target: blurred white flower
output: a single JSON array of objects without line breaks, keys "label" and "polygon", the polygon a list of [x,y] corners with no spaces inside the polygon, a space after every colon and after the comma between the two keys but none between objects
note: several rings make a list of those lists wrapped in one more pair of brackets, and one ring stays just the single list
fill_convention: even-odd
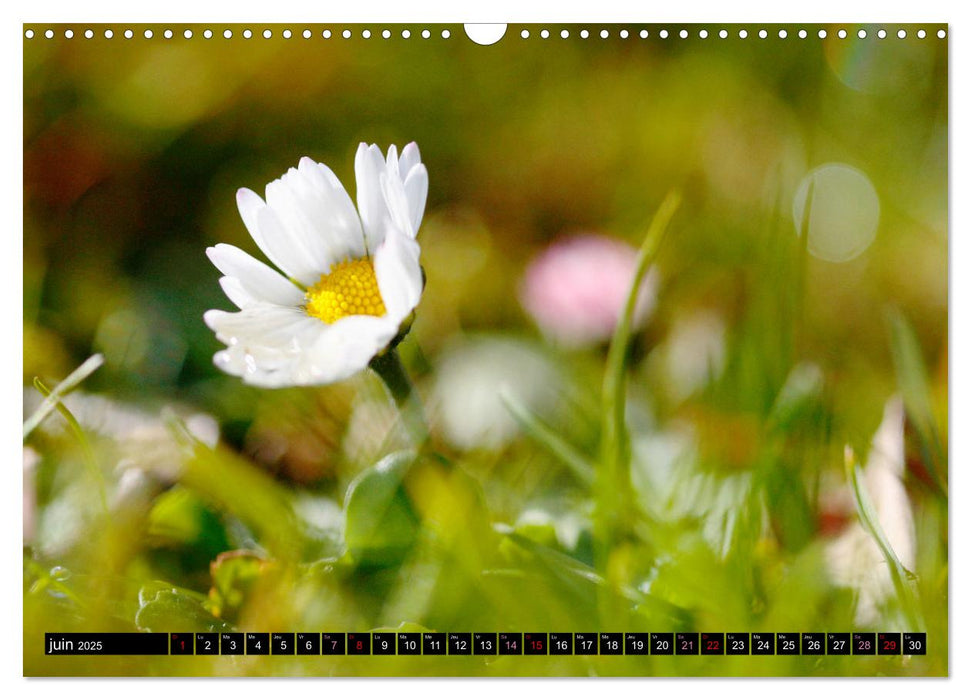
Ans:
[{"label": "blurred white flower", "polygon": [[110,507],[112,511],[117,512],[126,508],[136,507],[144,511],[149,510],[152,499],[161,491],[161,487],[153,472],[152,476],[140,468],[121,463],[116,485],[110,497]]},{"label": "blurred white flower", "polygon": [[531,527],[549,527],[555,535],[557,542],[565,549],[569,551],[575,550],[583,531],[592,528],[589,519],[575,510],[560,512],[553,512],[541,507],[531,507],[521,512],[515,523],[515,529],[521,530]]},{"label": "blurred white flower", "polygon": [[414,142],[403,148],[400,157],[392,145],[386,159],[376,145],[361,144],[356,155],[357,210],[336,175],[326,166],[307,158],[266,187],[266,201],[245,187],[236,193],[240,215],[255,243],[283,275],[234,246],[221,243],[206,250],[209,258],[224,275],[219,283],[240,312],[209,310],[203,318],[226,348],[214,356],[215,365],[253,385],[269,387],[324,384],[342,380],[365,368],[373,357],[390,345],[420,300],[423,284],[416,237],[425,206],[429,176]]},{"label": "blurred white flower", "polygon": [[[864,471],[863,484],[874,506],[879,522],[895,554],[905,568],[912,570],[915,564],[916,537],[911,506],[902,481],[904,466],[904,407],[898,396],[886,403],[882,422],[875,435]],[[881,603],[894,593],[889,569],[881,550],[857,520],[827,547],[827,560],[834,580],[841,585],[856,589],[858,596],[855,622],[862,626],[878,623]]]},{"label": "blurred white flower", "polygon": [[[606,340],[611,337],[620,317],[635,273],[637,251],[625,242],[604,236],[587,234],[570,238],[553,244],[537,257],[527,269],[521,291],[522,304],[546,335],[567,346],[581,346]],[[656,274],[652,269],[645,278],[640,289],[633,320],[635,329],[643,323],[653,308],[657,284]]]},{"label": "blurred white flower", "polygon": [[721,557],[727,557],[731,550],[738,523],[739,503],[743,502],[751,489],[752,477],[747,473],[717,475],[698,468],[699,454],[698,439],[691,427],[675,423],[668,430],[632,435],[631,483],[645,510],[669,522],[691,518],[699,523],[701,533],[713,551]]},{"label": "blurred white flower", "polygon": [[[218,442],[219,430],[217,421],[210,415],[195,411],[188,405],[168,404],[161,410],[144,407],[96,394],[89,394],[82,390],[77,390],[61,398],[61,402],[77,420],[84,430],[110,437],[120,443],[130,442],[169,441],[171,436],[164,419],[165,412],[180,420],[194,437],[211,446]],[[25,388],[23,395],[24,413],[33,412],[45,399],[35,388]],[[67,422],[54,413],[40,425],[41,430],[50,433],[64,431]]]},{"label": "blurred white flower", "polygon": [[700,311],[689,316],[676,319],[662,351],[664,371],[661,376],[674,400],[683,400],[719,376],[724,366],[725,358],[725,324],[717,314],[707,311]]},{"label": "blurred white flower", "polygon": [[[183,469],[183,454],[168,424],[169,418],[177,420],[192,436],[212,448],[219,441],[219,424],[211,415],[194,411],[189,405],[167,404],[159,410],[141,406],[78,390],[60,399],[89,437],[103,436],[110,439],[96,444],[100,462],[115,464],[112,474],[105,474],[113,491],[109,494],[109,504],[113,509],[132,502],[152,490],[177,481]],[[67,422],[57,413],[47,417],[37,430],[51,437],[60,438],[67,436],[73,442],[74,438],[69,436]],[[45,399],[35,388],[24,389],[23,402],[25,415],[33,412]]]},{"label": "blurred white flower", "polygon": [[431,409],[445,436],[452,445],[461,449],[480,447],[494,449],[501,448],[517,434],[517,425],[501,397],[501,391],[506,390],[534,412],[541,413],[557,406],[561,381],[558,371],[540,352],[527,343],[512,339],[487,337],[454,343],[443,352],[437,364],[437,374],[430,398]]}]

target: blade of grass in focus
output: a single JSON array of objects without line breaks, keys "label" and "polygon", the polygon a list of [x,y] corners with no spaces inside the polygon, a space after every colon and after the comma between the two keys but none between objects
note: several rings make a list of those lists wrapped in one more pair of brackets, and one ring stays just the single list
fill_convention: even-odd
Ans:
[{"label": "blade of grass in focus", "polygon": [[[45,399],[29,418],[23,423],[23,438],[26,439],[31,432],[56,408],[61,397],[65,396],[69,393],[104,363],[104,357],[100,354],[94,354],[45,395]],[[39,380],[35,378],[35,386]]]},{"label": "blade of grass in focus", "polygon": [[902,564],[896,555],[880,524],[878,516],[867,492],[862,483],[862,471],[851,448],[847,446],[844,453],[844,462],[847,477],[851,485],[856,509],[862,525],[880,549],[887,564],[895,591],[911,629],[925,629],[918,611],[918,607],[911,588],[907,582],[912,576]]},{"label": "blade of grass in focus", "polygon": [[[630,448],[625,415],[625,379],[628,349],[632,333],[633,318],[642,282],[657,253],[669,223],[680,203],[681,195],[673,190],[665,197],[652,220],[637,256],[634,273],[624,307],[609,347],[603,387],[601,450],[601,462],[597,480],[597,504],[595,521],[603,553],[608,553],[617,530],[626,522],[631,522],[632,487],[630,482],[629,463]],[[598,563],[602,566],[607,562],[603,555]]]},{"label": "blade of grass in focus", "polygon": [[[105,481],[97,462],[87,436],[80,424],[74,416],[59,399],[55,397],[52,405],[64,418],[73,434],[77,440],[81,448],[85,464],[90,472],[97,489],[102,510],[107,512],[108,508]],[[55,395],[39,378],[34,378],[34,387],[45,397],[45,403]]]}]

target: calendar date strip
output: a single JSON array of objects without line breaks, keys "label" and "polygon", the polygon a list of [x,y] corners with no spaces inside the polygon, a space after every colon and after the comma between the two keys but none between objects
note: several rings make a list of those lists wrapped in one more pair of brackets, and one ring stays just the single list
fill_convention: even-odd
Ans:
[{"label": "calendar date strip", "polygon": [[752,655],[855,656],[926,655],[926,633],[891,632],[713,633],[683,632],[565,632],[559,633],[485,632],[455,633],[433,632],[346,632],[262,633],[256,632],[174,633],[45,633],[45,655],[247,655],[284,656],[304,655],[375,656],[495,656],[499,655],[550,656],[564,655],[583,656]]}]

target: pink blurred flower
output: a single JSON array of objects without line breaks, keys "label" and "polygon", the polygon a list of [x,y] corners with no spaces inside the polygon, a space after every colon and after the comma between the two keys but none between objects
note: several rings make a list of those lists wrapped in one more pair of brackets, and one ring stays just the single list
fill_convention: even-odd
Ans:
[{"label": "pink blurred flower", "polygon": [[[626,296],[633,279],[637,251],[625,242],[604,236],[587,234],[564,239],[551,245],[530,264],[525,275],[520,295],[522,304],[546,335],[568,346],[582,346],[602,341],[611,337],[622,311]],[[642,283],[634,316],[634,328],[640,327],[653,308],[656,294],[657,278],[655,271],[650,270]]]}]

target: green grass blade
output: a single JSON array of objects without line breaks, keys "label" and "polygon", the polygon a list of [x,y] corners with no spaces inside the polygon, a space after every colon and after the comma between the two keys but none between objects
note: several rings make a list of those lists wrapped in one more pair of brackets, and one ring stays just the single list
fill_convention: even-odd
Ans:
[{"label": "green grass blade", "polygon": [[625,501],[630,501],[629,438],[626,428],[625,401],[627,353],[632,333],[633,318],[642,282],[657,253],[669,223],[680,203],[680,194],[672,190],[664,199],[651,222],[636,259],[635,271],[624,306],[609,348],[603,386],[602,405],[601,463],[598,480],[598,518],[601,539],[608,548],[614,528],[610,523],[622,522],[628,518],[630,508],[622,506]]},{"label": "green grass blade", "polygon": [[878,516],[867,492],[862,483],[862,470],[856,460],[852,449],[847,445],[844,460],[847,478],[851,485],[855,504],[861,524],[877,545],[884,557],[887,564],[895,591],[911,629],[924,629],[913,592],[907,582],[913,575],[901,564],[880,524]]},{"label": "green grass blade", "polygon": [[588,486],[593,485],[594,475],[594,468],[584,456],[536,416],[518,399],[505,389],[500,389],[499,395],[504,404],[523,431],[539,445],[545,449],[562,463],[584,484]]},{"label": "green grass blade", "polygon": [[888,314],[891,336],[891,348],[899,387],[905,407],[917,433],[923,458],[928,466],[928,471],[935,484],[946,499],[948,493],[944,450],[931,405],[929,383],[919,343],[912,327],[899,311],[891,310]]},{"label": "green grass blade", "polygon": [[45,403],[53,398],[53,406],[64,418],[73,434],[77,440],[81,448],[85,464],[90,472],[97,488],[102,509],[107,513],[108,507],[104,477],[97,463],[89,440],[81,425],[69,410],[39,378],[34,378],[34,387],[45,397]]},{"label": "green grass blade", "polygon": [[66,378],[45,395],[45,399],[29,418],[23,423],[23,439],[27,438],[30,433],[56,408],[60,399],[69,393],[104,363],[104,356],[96,353],[85,361]]}]

